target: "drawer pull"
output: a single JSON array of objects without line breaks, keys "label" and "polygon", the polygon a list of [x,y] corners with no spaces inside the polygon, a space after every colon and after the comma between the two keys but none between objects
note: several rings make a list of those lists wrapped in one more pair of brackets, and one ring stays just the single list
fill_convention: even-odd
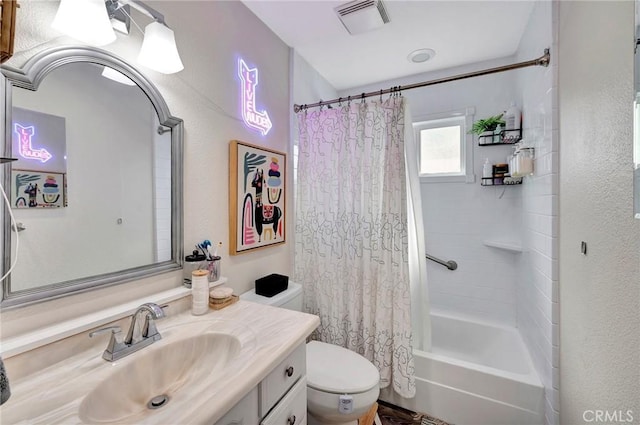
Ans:
[{"label": "drawer pull", "polygon": [[[287,377],[291,377],[292,376],[294,372],[294,368],[293,366],[289,366],[285,371],[285,375],[286,373]],[[294,415],[294,419],[295,421],[295,417]]]},{"label": "drawer pull", "polygon": [[294,414],[287,419],[287,425],[294,425],[296,422],[296,417]]}]

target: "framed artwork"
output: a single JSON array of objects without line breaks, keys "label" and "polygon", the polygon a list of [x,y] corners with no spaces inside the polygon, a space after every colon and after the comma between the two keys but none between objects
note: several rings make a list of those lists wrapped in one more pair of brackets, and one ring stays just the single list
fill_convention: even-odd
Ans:
[{"label": "framed artwork", "polygon": [[11,202],[14,209],[56,208],[67,207],[66,192],[66,176],[62,173],[20,170],[12,170],[12,179]]},{"label": "framed artwork", "polygon": [[0,3],[0,63],[2,63],[9,59],[13,54],[16,23],[16,17],[18,4],[16,0],[2,0]]},{"label": "framed artwork", "polygon": [[230,142],[230,189],[229,193],[230,239],[230,254],[235,255],[283,243],[285,242],[285,225],[286,213],[285,208],[286,154],[243,142],[235,140]]}]

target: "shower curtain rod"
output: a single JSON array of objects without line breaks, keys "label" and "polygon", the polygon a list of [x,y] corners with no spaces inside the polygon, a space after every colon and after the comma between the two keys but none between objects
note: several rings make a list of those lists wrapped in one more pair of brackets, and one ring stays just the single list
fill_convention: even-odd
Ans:
[{"label": "shower curtain rod", "polygon": [[388,89],[370,92],[359,95],[344,97],[327,101],[320,100],[318,103],[301,105],[294,104],[293,108],[294,114],[313,107],[324,106],[345,101],[349,102],[353,100],[363,99],[368,97],[379,96],[390,93],[397,93],[406,90],[444,83],[501,72],[533,66],[542,66],[547,67],[550,62],[550,54],[548,48],[544,50],[544,55],[536,59],[498,67],[438,79],[402,86],[396,86]]}]

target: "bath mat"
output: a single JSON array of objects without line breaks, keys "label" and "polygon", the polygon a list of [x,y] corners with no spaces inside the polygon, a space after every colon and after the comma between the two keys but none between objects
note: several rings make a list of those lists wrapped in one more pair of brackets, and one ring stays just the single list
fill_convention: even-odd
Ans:
[{"label": "bath mat", "polygon": [[453,425],[424,413],[417,413],[394,405],[383,401],[378,400],[378,415],[382,425]]}]

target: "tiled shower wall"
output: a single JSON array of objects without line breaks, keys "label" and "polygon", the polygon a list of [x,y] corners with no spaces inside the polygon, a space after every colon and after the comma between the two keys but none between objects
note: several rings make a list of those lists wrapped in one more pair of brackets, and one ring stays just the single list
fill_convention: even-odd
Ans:
[{"label": "tiled shower wall", "polygon": [[537,67],[527,68],[518,72],[517,89],[522,95],[524,126],[524,138],[529,145],[535,147],[535,175],[527,178],[523,185],[523,251],[516,287],[517,325],[528,348],[537,371],[545,387],[545,424],[559,424],[558,361],[558,209],[558,137],[556,33],[554,26],[556,21],[555,2],[536,2],[529,23],[520,43],[517,55],[518,60],[528,60],[542,55],[544,48],[551,48],[551,65],[544,70]]}]

